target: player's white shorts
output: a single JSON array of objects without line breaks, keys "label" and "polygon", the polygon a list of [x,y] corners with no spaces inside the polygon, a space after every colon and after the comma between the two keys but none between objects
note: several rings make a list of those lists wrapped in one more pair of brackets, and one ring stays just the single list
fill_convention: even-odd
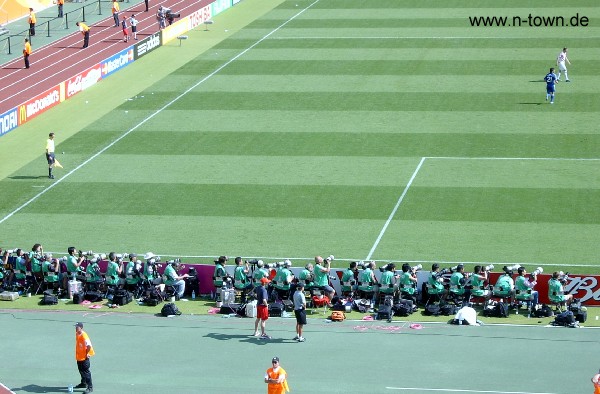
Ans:
[{"label": "player's white shorts", "polygon": [[559,62],[558,67],[561,72],[566,72],[567,70],[564,60],[563,62]]}]

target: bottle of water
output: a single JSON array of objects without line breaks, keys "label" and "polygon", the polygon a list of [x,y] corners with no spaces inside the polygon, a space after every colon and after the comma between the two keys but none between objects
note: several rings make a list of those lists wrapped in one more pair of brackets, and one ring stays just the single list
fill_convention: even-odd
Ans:
[{"label": "bottle of water", "polygon": [[192,294],[191,296],[194,301],[196,297],[195,289],[194,291],[193,289]]},{"label": "bottle of water", "polygon": [[73,393],[74,386],[71,384],[68,386],[68,391],[69,393]]}]

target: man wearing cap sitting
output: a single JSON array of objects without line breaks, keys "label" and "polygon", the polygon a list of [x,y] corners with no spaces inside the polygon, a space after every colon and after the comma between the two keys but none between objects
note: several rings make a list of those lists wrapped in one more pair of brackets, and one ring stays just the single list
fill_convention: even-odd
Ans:
[{"label": "man wearing cap sitting", "polygon": [[180,299],[182,298],[185,291],[185,281],[184,279],[189,277],[189,274],[178,275],[178,271],[182,265],[178,262],[174,262],[167,265],[164,272],[165,284],[174,287],[176,291],[177,298]]},{"label": "man wearing cap sitting", "polygon": [[225,269],[225,266],[228,259],[226,256],[219,256],[218,260],[214,260],[215,266],[213,278],[213,282],[214,286],[218,289],[222,287],[224,282],[228,279],[228,275]]},{"label": "man wearing cap sitting", "polygon": [[246,300],[247,294],[254,288],[249,278],[249,271],[250,273],[248,262],[244,262],[241,257],[236,257],[235,262],[236,266],[234,272],[234,286],[236,290],[241,291],[241,301],[243,304]]},{"label": "man wearing cap sitting", "polygon": [[290,391],[286,381],[287,375],[285,370],[280,366],[278,357],[273,357],[272,362],[272,367],[267,370],[264,379],[265,382],[268,386],[267,394],[285,394],[286,391]]},{"label": "man wearing cap sitting", "polygon": [[90,340],[87,334],[83,329],[83,323],[80,322],[75,324],[76,334],[76,359],[79,372],[81,376],[81,383],[74,388],[86,388],[85,393],[89,393],[93,392],[92,376],[90,369],[90,357],[94,355],[95,353]]},{"label": "man wearing cap sitting", "polygon": [[125,270],[126,278],[126,289],[131,292],[135,292],[139,285],[141,279],[140,274],[142,270],[142,264],[138,259],[136,253],[130,253],[128,257],[130,261],[128,262]]},{"label": "man wearing cap sitting", "polygon": [[[265,277],[260,280],[261,285],[255,288],[254,290],[257,302],[257,314],[255,324],[255,329],[254,336],[259,337],[262,339],[271,339],[271,337],[266,334],[266,322],[269,316],[268,305],[268,299],[267,286],[270,281],[268,278]],[[260,325],[260,333],[259,330],[259,323]]]}]

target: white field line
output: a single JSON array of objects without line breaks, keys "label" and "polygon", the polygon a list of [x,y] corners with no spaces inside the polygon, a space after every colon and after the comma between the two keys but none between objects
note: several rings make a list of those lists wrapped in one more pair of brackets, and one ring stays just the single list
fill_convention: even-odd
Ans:
[{"label": "white field line", "polygon": [[498,160],[531,161],[600,161],[600,158],[531,158],[509,157],[450,157],[441,156],[435,157],[424,157],[427,159],[450,160]]},{"label": "white field line", "polygon": [[8,214],[0,220],[0,224],[7,220],[15,214],[61,183],[65,179],[67,178],[123,139],[138,128],[159,114],[186,95],[200,85],[212,77],[233,62],[258,45],[265,40],[320,1],[316,0],[314,2],[298,12],[280,25],[232,58],[205,77],[179,95],[171,101],[144,119],[92,156],[70,171],[61,178],[57,180],[45,189],[40,192],[23,204]]},{"label": "white field line", "polygon": [[385,387],[389,390],[412,391],[428,391],[441,392],[464,393],[479,393],[502,394],[555,394],[557,393],[535,392],[511,391],[504,391],[482,390],[454,389],[443,389],[427,388],[391,387]]},{"label": "white field line", "polygon": [[[508,37],[502,36],[496,37],[474,36],[292,36],[288,37],[282,36],[277,37],[273,37],[270,39],[281,40],[329,40],[333,39],[342,40],[361,40],[365,39],[384,40],[416,39],[437,40],[466,39],[527,39],[524,37]],[[590,39],[600,38],[600,36],[596,36],[594,37],[586,37]]]},{"label": "white field line", "polygon": [[419,171],[426,159],[424,156],[420,161],[417,167],[413,173],[403,192],[399,198],[391,213],[386,221],[375,242],[365,260],[369,260],[377,247],[395,214],[403,200],[409,189],[412,183],[416,177]]}]

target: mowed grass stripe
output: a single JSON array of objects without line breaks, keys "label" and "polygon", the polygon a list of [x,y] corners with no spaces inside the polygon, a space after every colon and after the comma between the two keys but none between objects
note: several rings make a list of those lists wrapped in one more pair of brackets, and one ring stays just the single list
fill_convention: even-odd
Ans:
[{"label": "mowed grass stripe", "polygon": [[445,187],[492,188],[496,187],[509,188],[533,188],[544,189],[550,185],[554,189],[600,189],[600,158],[595,161],[547,160],[490,160],[436,159],[428,159],[413,184],[417,186],[432,187]]},{"label": "mowed grass stripe", "polygon": [[[476,116],[470,111],[340,111],[305,111],[207,110],[197,109],[181,111],[165,111],[165,117],[155,118],[143,125],[139,132],[157,131],[184,132],[194,131],[223,132],[312,133],[316,131],[325,131],[329,133],[388,134],[386,133],[430,134],[434,129],[437,134],[501,134],[512,133],[510,139],[514,135],[537,134],[541,135],[586,134],[597,134],[597,113],[577,113],[578,127],[555,127],[574,114],[565,111],[551,112],[542,111],[527,113],[527,122],[523,122],[523,112],[517,111],[489,112]],[[88,132],[95,134],[106,131],[112,131],[114,126],[105,122],[96,122]],[[71,145],[70,140],[64,143],[76,151],[86,151],[87,147],[83,144]],[[137,111],[130,111],[129,115],[134,115]],[[132,147],[132,153],[138,150]],[[538,127],[532,128],[532,123]]]},{"label": "mowed grass stripe", "polygon": [[288,155],[274,156],[247,156],[241,152],[236,155],[220,155],[216,161],[215,156],[203,155],[160,155],[144,154],[145,160],[140,160],[140,154],[106,154],[97,158],[94,164],[83,169],[65,181],[83,183],[90,179],[94,179],[96,183],[121,183],[126,185],[134,183],[183,184],[279,185],[336,186],[389,186],[403,188],[420,159],[404,157],[383,157],[331,156],[323,152],[317,156],[292,156]]},{"label": "mowed grass stripe", "polygon": [[[439,133],[349,133],[307,132],[297,133],[265,132],[205,132],[201,131],[179,132],[166,130],[132,133],[124,139],[123,143],[112,147],[107,153],[114,154],[143,154],[212,155],[216,156],[237,154],[265,156],[345,156],[429,157],[434,156],[477,157],[515,157],[600,158],[600,134],[588,135],[532,134],[524,135],[507,133],[503,134]],[[555,150],[558,145],[562,150]]]},{"label": "mowed grass stripe", "polygon": [[[337,76],[307,75],[224,75],[211,78],[211,81],[197,88],[198,92],[285,92],[289,93],[332,92],[364,93],[377,92],[406,92],[453,93],[457,92],[470,93],[488,93],[493,90],[498,94],[529,93],[545,93],[545,83],[537,76],[532,75],[524,79],[512,78],[504,79],[502,83],[498,84],[498,79],[487,76],[418,76],[379,76],[341,75]],[[584,76],[577,79],[578,86],[568,85],[561,85],[559,90],[561,95],[585,94],[593,94],[597,92],[598,86],[593,84],[595,78]],[[173,77],[171,83],[175,86],[185,86],[188,80],[187,76],[178,75]]]},{"label": "mowed grass stripe", "polygon": [[600,189],[517,188],[485,187],[443,187],[424,187],[416,186],[411,188],[395,218],[396,221],[413,220],[506,222],[561,223],[600,224],[600,211],[597,207],[600,196]]},{"label": "mowed grass stripe", "polygon": [[[498,262],[500,267],[511,262],[525,264],[528,270],[544,264],[561,264],[565,267],[572,263],[577,264],[597,264],[597,248],[592,247],[600,237],[600,225],[557,223],[454,221],[419,221],[403,220],[391,225],[381,241],[373,258],[378,259],[385,259],[395,255],[407,260],[443,261],[450,262]],[[590,268],[570,267],[570,272],[591,273]]]},{"label": "mowed grass stripe", "polygon": [[[542,48],[550,49],[554,52],[560,50],[555,38],[542,37],[532,40],[526,37],[520,38],[505,37],[498,39],[481,38],[465,35],[460,38],[442,37],[438,39],[405,37],[397,34],[384,37],[375,37],[371,38],[351,36],[345,38],[341,37],[336,38],[330,35],[321,37],[308,37],[304,35],[296,37],[272,37],[260,43],[255,49],[300,48],[329,48],[334,49],[351,48],[410,48],[421,51],[432,48],[456,49],[471,48],[492,49],[490,48],[515,49],[531,48],[535,50]],[[253,40],[236,36],[216,45],[213,49],[243,49],[252,44]],[[580,37],[569,38],[569,46],[579,48],[600,48],[600,41],[595,37]]]},{"label": "mowed grass stripe", "polygon": [[[559,49],[537,48],[433,48],[426,49],[404,48],[378,48],[364,47],[342,48],[317,48],[313,47],[297,48],[278,47],[254,49],[245,54],[242,61],[281,61],[285,60],[302,61],[312,60],[316,62],[336,60],[351,61],[370,61],[374,59],[390,61],[417,61],[421,62],[436,61],[448,61],[462,59],[478,59],[478,61],[489,61],[496,62],[508,59],[518,59],[517,64],[526,61],[532,61],[539,62],[543,60],[553,60],[558,53]],[[576,52],[578,69],[581,61],[587,62],[600,60],[600,55],[597,49],[583,48],[577,48]],[[208,54],[203,58],[227,60],[236,55],[236,50],[222,49]]]},{"label": "mowed grass stripe", "polygon": [[[528,112],[533,110],[546,111],[594,112],[598,110],[597,94],[576,93],[560,96],[560,90],[554,106],[544,105],[545,88],[540,82],[538,92],[522,93],[509,93],[501,95],[494,93],[461,93],[387,92],[366,92],[349,95],[345,92],[297,92],[291,93],[273,92],[196,92],[188,94],[169,108],[173,110],[202,109],[219,110],[288,110],[317,111],[334,109],[341,111],[429,111],[454,109],[458,111],[521,111]],[[128,102],[118,107],[123,110],[141,110],[153,107],[160,108],[160,97],[165,93],[155,94],[155,102],[148,101],[144,103]],[[330,106],[335,102],[335,107]]]},{"label": "mowed grass stripe", "polygon": [[[389,213],[389,207],[394,205],[398,197],[398,187],[392,187],[318,185],[314,186],[244,184],[240,185],[208,184],[177,184],[135,183],[134,187],[125,187],[120,183],[96,183],[90,182],[76,183],[64,184],[39,198],[38,203],[24,208],[23,213],[43,213],[60,215],[64,213],[180,216],[200,216],[259,217],[285,217],[331,219],[385,219]],[[110,199],[105,194],[114,191]]]},{"label": "mowed grass stripe", "polygon": [[[418,61],[410,60],[322,60],[318,61],[304,60],[241,60],[231,64],[219,72],[219,75],[366,75],[483,75],[509,77],[520,77],[534,75],[541,75],[536,80],[540,80],[546,75],[549,67],[555,65],[554,55],[549,54],[547,60],[467,60],[463,59]],[[218,60],[199,60],[190,62],[178,70],[174,75],[202,75],[215,69],[223,63]],[[595,66],[598,61],[588,60],[578,61],[577,74],[587,76],[596,76]]]}]

